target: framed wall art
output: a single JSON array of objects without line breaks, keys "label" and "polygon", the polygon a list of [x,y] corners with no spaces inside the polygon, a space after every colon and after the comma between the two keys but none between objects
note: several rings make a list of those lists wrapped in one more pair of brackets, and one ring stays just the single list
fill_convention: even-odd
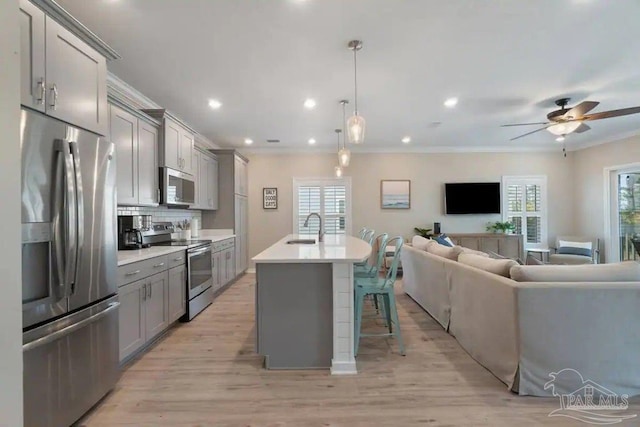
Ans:
[{"label": "framed wall art", "polygon": [[381,209],[410,209],[411,205],[411,184],[410,180],[381,180],[380,194],[381,200]]},{"label": "framed wall art", "polygon": [[277,209],[278,207],[277,192],[277,188],[263,188],[263,209]]}]

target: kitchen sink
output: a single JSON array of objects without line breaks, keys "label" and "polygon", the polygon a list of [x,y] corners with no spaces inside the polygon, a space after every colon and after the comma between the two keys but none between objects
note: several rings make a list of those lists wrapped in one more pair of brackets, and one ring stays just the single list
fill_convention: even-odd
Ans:
[{"label": "kitchen sink", "polygon": [[315,239],[293,239],[295,240],[290,240],[285,243],[289,244],[314,244],[316,243]]}]

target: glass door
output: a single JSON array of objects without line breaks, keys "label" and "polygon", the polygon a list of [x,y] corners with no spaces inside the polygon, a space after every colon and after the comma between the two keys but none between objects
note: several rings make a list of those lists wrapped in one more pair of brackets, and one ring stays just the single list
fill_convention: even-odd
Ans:
[{"label": "glass door", "polygon": [[635,172],[623,173],[618,174],[617,188],[618,198],[618,228],[619,250],[619,258],[621,261],[630,260],[636,260],[640,259],[640,171]]}]

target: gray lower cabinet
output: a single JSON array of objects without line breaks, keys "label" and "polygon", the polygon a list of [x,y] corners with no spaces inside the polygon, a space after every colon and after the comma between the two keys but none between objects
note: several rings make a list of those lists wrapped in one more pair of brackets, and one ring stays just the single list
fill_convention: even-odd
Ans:
[{"label": "gray lower cabinet", "polygon": [[173,322],[177,320],[186,313],[186,265],[180,265],[182,266],[175,267],[168,270],[169,289],[168,298],[168,302],[169,322]]},{"label": "gray lower cabinet", "polygon": [[220,252],[212,252],[212,267],[213,285],[214,291],[218,289],[222,286],[221,281],[220,273],[221,269],[220,266],[221,256]]},{"label": "gray lower cabinet", "polygon": [[184,251],[125,265],[118,268],[118,294],[121,306],[119,312],[119,350],[120,362],[124,361],[141,349],[159,335],[184,314],[186,307],[186,267],[184,263],[185,256]]},{"label": "gray lower cabinet", "polygon": [[235,238],[231,238],[213,243],[212,248],[212,272],[214,285],[214,290],[221,288],[236,278],[235,258]]}]

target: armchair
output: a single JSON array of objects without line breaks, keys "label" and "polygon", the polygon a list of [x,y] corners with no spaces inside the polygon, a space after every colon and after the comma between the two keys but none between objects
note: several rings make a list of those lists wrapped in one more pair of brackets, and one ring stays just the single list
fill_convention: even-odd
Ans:
[{"label": "armchair", "polygon": [[[554,251],[549,256],[549,264],[569,264],[573,265],[580,264],[598,264],[600,256],[600,239],[591,237],[579,236],[556,236],[555,247],[550,248]],[[571,243],[578,243],[573,245]]]}]

